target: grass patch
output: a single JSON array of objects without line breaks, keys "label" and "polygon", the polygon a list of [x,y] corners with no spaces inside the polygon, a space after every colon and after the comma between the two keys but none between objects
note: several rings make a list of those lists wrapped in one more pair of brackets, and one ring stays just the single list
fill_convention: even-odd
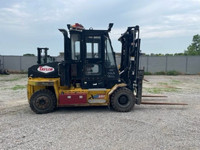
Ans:
[{"label": "grass patch", "polygon": [[169,84],[165,82],[158,82],[159,85],[166,86]]},{"label": "grass patch", "polygon": [[168,75],[179,75],[183,74],[177,71],[173,70],[171,71],[169,71],[165,74]]},{"label": "grass patch", "polygon": [[161,94],[165,92],[178,92],[178,88],[171,87],[169,88],[160,88],[154,87],[156,88],[145,88],[146,91],[153,94]]},{"label": "grass patch", "polygon": [[21,90],[26,88],[26,86],[24,85],[16,85],[10,89],[15,90]]},{"label": "grass patch", "polygon": [[154,75],[150,72],[144,72],[144,75]]},{"label": "grass patch", "polygon": [[166,72],[162,71],[158,72],[155,72],[154,75],[166,75]]},{"label": "grass patch", "polygon": [[6,79],[2,81],[16,81],[22,79],[18,77],[18,78]]},{"label": "grass patch", "polygon": [[159,88],[145,88],[145,90],[149,93],[160,94],[161,93],[161,89]]},{"label": "grass patch", "polygon": [[[5,82],[13,81],[17,81],[26,77],[27,76],[23,75],[21,76],[20,76],[8,79],[2,78],[0,81],[7,81]],[[9,77],[7,75],[3,75],[2,77]]]},{"label": "grass patch", "polygon": [[183,73],[173,70],[169,71],[166,71],[168,72],[162,71],[161,71],[153,73],[149,72],[145,72],[144,75],[183,75]]},{"label": "grass patch", "polygon": [[171,80],[171,83],[174,84],[178,84],[183,83],[181,81],[177,80]]},{"label": "grass patch", "polygon": [[0,77],[6,77],[10,75],[0,74]]}]

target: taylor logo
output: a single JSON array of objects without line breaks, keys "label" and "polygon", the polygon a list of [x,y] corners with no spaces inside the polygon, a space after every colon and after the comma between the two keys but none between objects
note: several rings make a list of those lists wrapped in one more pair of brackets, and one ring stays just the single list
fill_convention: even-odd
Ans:
[{"label": "taylor logo", "polygon": [[37,70],[40,72],[47,73],[55,71],[54,70],[54,68],[49,66],[39,66]]}]

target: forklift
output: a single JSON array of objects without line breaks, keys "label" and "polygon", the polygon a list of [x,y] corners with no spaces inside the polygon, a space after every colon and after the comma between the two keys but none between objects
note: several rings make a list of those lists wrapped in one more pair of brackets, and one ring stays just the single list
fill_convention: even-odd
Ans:
[{"label": "forklift", "polygon": [[80,24],[77,23],[74,25],[67,24],[68,30],[62,29],[58,30],[64,35],[64,60],[60,62],[40,63],[34,65],[28,69],[28,84],[27,86],[28,100],[31,110],[38,114],[48,113],[53,111],[58,107],[87,106],[107,106],[119,112],[127,112],[132,110],[135,104],[141,104],[142,94],[142,83],[144,74],[144,70],[139,70],[140,49],[139,26],[128,27],[126,31],[121,36],[119,39],[122,45],[121,50],[121,62],[119,70],[116,64],[115,52],[114,52],[109,35],[114,23],[110,23],[107,30],[95,30],[92,28],[86,29]]}]

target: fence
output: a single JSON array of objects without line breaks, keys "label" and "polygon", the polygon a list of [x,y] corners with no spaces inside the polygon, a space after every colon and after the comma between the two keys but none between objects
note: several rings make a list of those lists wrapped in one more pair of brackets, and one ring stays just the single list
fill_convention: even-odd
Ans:
[{"label": "fence", "polygon": [[27,56],[0,56],[1,64],[2,65],[0,65],[2,69],[6,69],[10,71],[27,71],[29,67],[37,63],[37,57]]},{"label": "fence", "polygon": [[151,72],[153,73],[163,71],[165,72],[174,70],[185,74],[196,74],[200,73],[200,56],[142,56],[140,62],[140,67],[144,68],[146,73],[147,72]]},{"label": "fence", "polygon": [[[174,70],[185,74],[196,74],[200,73],[200,56],[141,56],[140,63],[140,68],[144,68],[145,72],[149,72],[153,73],[163,71],[165,72]],[[4,69],[7,69],[11,71],[27,71],[29,67],[37,63],[37,57],[35,56],[0,56],[0,67]],[[118,66],[120,63],[120,55],[116,55],[116,59]],[[55,57],[56,61],[60,61],[63,60],[63,57]]]}]

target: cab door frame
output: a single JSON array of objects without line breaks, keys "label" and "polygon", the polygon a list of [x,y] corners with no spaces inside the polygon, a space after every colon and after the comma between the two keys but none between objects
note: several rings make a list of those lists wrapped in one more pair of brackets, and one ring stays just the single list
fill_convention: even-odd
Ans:
[{"label": "cab door frame", "polygon": [[83,55],[84,59],[83,64],[83,76],[81,86],[82,84],[82,88],[86,89],[95,88],[105,88],[105,76],[104,55],[104,37],[102,32],[96,32],[95,30],[95,33],[89,30],[82,33],[83,37],[82,35],[83,45],[82,44],[83,51]]}]

